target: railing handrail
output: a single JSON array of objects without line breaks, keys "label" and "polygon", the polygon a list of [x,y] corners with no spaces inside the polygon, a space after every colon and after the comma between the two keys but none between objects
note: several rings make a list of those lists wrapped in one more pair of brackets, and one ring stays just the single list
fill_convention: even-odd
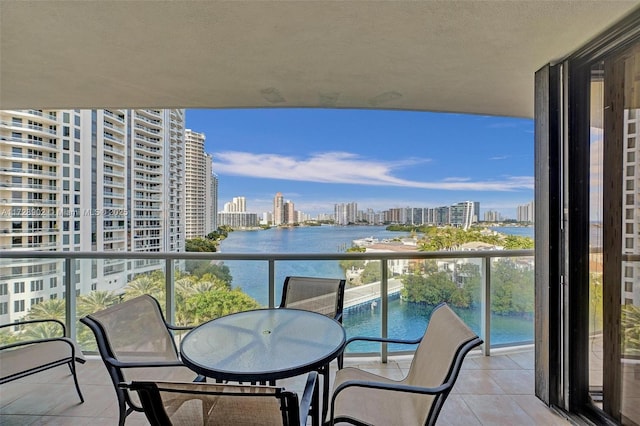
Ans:
[{"label": "railing handrail", "polygon": [[234,253],[212,252],[137,252],[133,251],[117,252],[68,252],[0,250],[0,258],[40,258],[63,259],[67,258],[88,259],[98,258],[109,259],[119,259],[198,260],[230,260],[283,261],[290,260],[294,261],[303,260],[370,260],[415,259],[439,259],[472,258],[485,259],[523,257],[534,256],[534,249],[521,249],[517,250],[489,250],[467,251],[406,252],[336,253]]}]

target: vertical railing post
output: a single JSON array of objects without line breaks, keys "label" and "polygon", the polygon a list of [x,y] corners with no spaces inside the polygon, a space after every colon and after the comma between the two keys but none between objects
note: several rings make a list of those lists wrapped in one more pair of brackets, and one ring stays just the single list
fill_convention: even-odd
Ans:
[{"label": "vertical railing post", "polygon": [[490,356],[491,340],[490,338],[491,324],[491,259],[488,255],[483,257],[484,275],[484,285],[482,286],[481,305],[481,331],[484,342],[482,351],[485,356]]},{"label": "vertical railing post", "polygon": [[269,308],[275,307],[275,262],[272,258],[268,262],[268,266],[269,298]]},{"label": "vertical railing post", "polygon": [[67,337],[74,339],[76,338],[76,323],[75,319],[76,313],[76,293],[74,284],[72,278],[72,265],[73,259],[70,257],[64,257],[64,269],[65,273],[64,278],[64,285],[66,297],[65,310],[65,325],[67,333]]},{"label": "vertical railing post", "polygon": [[[381,262],[381,271],[382,275],[381,282],[381,338],[388,338],[388,260],[384,258]],[[387,363],[388,353],[388,343],[382,343],[381,350],[381,363]]]},{"label": "vertical railing post", "polygon": [[174,276],[173,259],[169,258],[165,258],[165,289],[166,317],[168,322],[175,325],[175,313],[176,309],[175,304],[175,283]]}]

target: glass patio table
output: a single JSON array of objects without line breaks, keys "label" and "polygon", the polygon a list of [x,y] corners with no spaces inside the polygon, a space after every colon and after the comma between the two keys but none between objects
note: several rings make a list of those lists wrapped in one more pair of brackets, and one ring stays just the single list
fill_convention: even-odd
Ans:
[{"label": "glass patio table", "polygon": [[[196,372],[213,379],[246,382],[268,382],[304,374],[326,366],[342,352],[346,339],[346,333],[341,324],[325,315],[303,310],[282,308],[253,310],[232,314],[203,323],[192,330],[184,337],[180,347],[183,363]],[[323,412],[325,412],[328,400],[328,383],[323,383]],[[314,415],[314,424],[320,420]],[[314,411],[319,414],[318,406]]]}]

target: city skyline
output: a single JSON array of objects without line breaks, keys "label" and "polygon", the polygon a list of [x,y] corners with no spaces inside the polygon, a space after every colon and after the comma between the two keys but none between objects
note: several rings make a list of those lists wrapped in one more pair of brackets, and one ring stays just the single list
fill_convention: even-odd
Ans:
[{"label": "city skyline", "polygon": [[[361,206],[358,201],[353,201],[345,203],[340,203],[327,207],[326,212],[318,213],[314,215],[310,215],[306,212],[296,208],[295,212],[306,216],[313,220],[325,220],[328,216],[333,216],[335,221],[335,212],[338,206],[357,205],[357,212],[353,213],[365,213],[369,211],[379,214],[398,209],[427,209],[448,208],[460,203],[471,202],[480,204],[480,209],[482,210],[481,204],[472,200],[466,200],[453,203],[452,205],[422,206],[411,205],[400,207],[391,207],[380,210],[374,210],[366,206]],[[512,218],[506,217],[502,217],[496,210],[485,209],[484,214],[477,215],[477,222],[485,221],[498,222],[505,220],[515,220],[521,222],[533,222],[533,214],[534,202],[533,200],[528,203],[516,206],[516,217]],[[231,205],[235,205],[238,199],[242,199],[243,208],[238,211],[257,214],[259,216],[267,214],[277,217],[277,200],[281,199],[284,204],[290,203],[294,204],[296,200],[288,200],[284,203],[285,197],[281,192],[277,192],[274,197],[272,209],[264,211],[255,211],[246,207],[246,197],[242,196],[234,197],[231,202],[226,202],[221,210],[219,208],[219,213],[226,213],[237,210],[228,208]],[[284,223],[281,220],[278,224]]]},{"label": "city skyline", "polygon": [[486,211],[498,211],[504,218],[515,218],[517,206],[529,203],[533,198],[533,121],[528,119],[419,112],[311,109],[186,110],[186,127],[206,135],[205,151],[213,155],[213,170],[219,177],[220,199],[229,199],[242,194],[255,212],[272,211],[274,193],[281,192],[296,202],[296,209],[312,215],[331,213],[333,205],[355,201],[360,205],[377,210],[405,207],[435,207],[453,204],[462,200],[480,201],[482,208],[481,215]]}]

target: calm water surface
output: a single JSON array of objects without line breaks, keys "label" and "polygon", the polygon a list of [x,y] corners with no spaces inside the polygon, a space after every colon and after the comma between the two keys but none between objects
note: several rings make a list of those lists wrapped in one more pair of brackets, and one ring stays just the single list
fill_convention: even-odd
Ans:
[{"label": "calm water surface", "polygon": [[[320,227],[300,227],[250,231],[237,231],[230,233],[227,239],[223,240],[220,247],[222,252],[229,253],[342,253],[351,245],[353,240],[368,237],[382,239],[390,239],[409,235],[408,233],[387,231],[383,226],[322,226]],[[389,336],[411,339],[419,337],[424,333],[432,307],[404,302],[396,297],[389,302]],[[268,305],[268,264],[264,261],[225,261],[233,277],[232,286],[240,288],[263,305]],[[533,342],[533,320],[516,317],[506,317],[493,315],[492,320],[491,344],[506,344],[516,342]],[[280,261],[275,263],[276,283],[283,283],[286,276],[295,275],[344,278],[344,274],[337,261]],[[368,306],[346,311],[343,320],[349,338],[358,335],[379,336],[381,328],[380,303],[375,308]],[[480,309],[461,309],[456,311],[476,333],[480,333]],[[515,228],[492,228],[497,231],[516,235],[533,237],[533,228],[519,227]],[[379,351],[379,345],[371,343],[350,344],[349,351]],[[281,286],[276,285],[276,304],[279,304]],[[406,346],[391,345],[390,350],[408,350]]]}]

